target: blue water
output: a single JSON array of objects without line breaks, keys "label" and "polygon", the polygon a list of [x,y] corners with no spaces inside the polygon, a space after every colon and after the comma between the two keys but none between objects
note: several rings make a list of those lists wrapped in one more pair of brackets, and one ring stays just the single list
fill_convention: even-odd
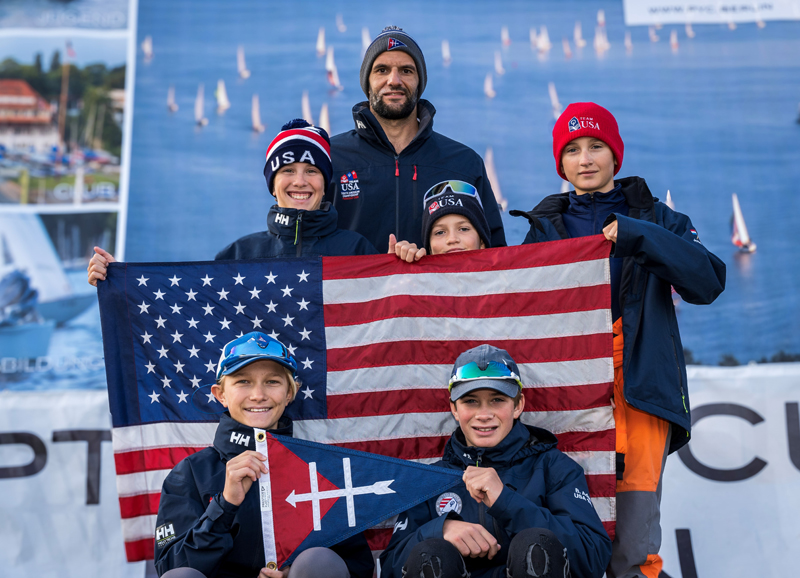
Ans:
[{"label": "blue water", "polygon": [[[209,260],[223,246],[244,234],[263,229],[271,201],[262,176],[265,148],[284,121],[300,115],[301,92],[308,89],[315,120],[324,101],[329,105],[333,134],[352,128],[351,106],[364,98],[358,83],[362,25],[374,36],[385,24],[399,24],[413,35],[427,55],[429,81],[424,96],[438,108],[435,129],[484,153],[492,145],[502,189],[512,208],[529,209],[544,196],[560,190],[551,150],[552,118],[546,84],[555,82],[561,102],[595,100],[615,112],[627,148],[621,174],[644,176],[655,195],[663,198],[669,188],[679,211],[690,214],[704,244],[728,264],[727,291],[711,306],[679,305],[679,319],[684,345],[701,361],[714,364],[727,352],[744,362],[784,350],[800,353],[800,302],[795,291],[800,285],[800,199],[793,188],[800,180],[800,125],[796,123],[800,94],[800,22],[769,22],[764,30],[748,23],[732,31],[721,25],[696,25],[693,41],[678,27],[680,47],[676,55],[669,48],[670,25],[659,31],[661,42],[649,43],[646,27],[630,28],[634,53],[627,55],[622,44],[625,31],[621,2],[587,0],[489,3],[483,1],[370,3],[339,1],[300,10],[295,4],[237,0],[211,8],[211,3],[139,1],[138,41],[151,34],[156,57],[148,65],[138,53],[133,124],[127,257],[131,261]],[[731,195],[737,192],[758,253],[739,257],[730,243]],[[318,27],[325,26],[328,44],[334,46],[343,92],[331,92],[325,78],[324,59],[314,55]],[[596,11],[604,8],[611,50],[600,60],[591,49]],[[528,29],[546,24],[554,48],[544,60],[530,50]],[[580,18],[588,47],[567,62],[561,48],[562,35],[571,40],[575,20]],[[484,77],[493,67],[494,50],[502,50],[506,74],[495,79],[496,99],[487,100],[481,91]],[[205,83],[207,128],[194,128],[193,101],[200,81]],[[213,92],[219,78],[225,79],[232,106],[223,117],[216,116]],[[254,135],[250,129],[250,98],[258,92],[266,134]],[[525,222],[504,215],[507,238],[512,245],[523,241]],[[236,45],[244,45],[251,77],[243,82],[236,77]],[[168,86],[174,83],[180,111],[169,115],[165,103]],[[441,63],[440,42],[449,39],[454,62],[446,69]],[[508,25],[513,45],[501,49],[500,27]],[[342,13],[348,29],[342,34],[335,28],[335,13]]]}]

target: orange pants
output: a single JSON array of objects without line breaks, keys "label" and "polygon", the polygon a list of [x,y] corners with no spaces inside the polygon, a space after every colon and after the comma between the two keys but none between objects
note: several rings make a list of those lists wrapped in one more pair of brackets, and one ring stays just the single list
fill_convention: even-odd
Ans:
[{"label": "orange pants", "polygon": [[607,573],[608,578],[657,578],[664,563],[658,554],[661,542],[660,517],[661,482],[670,439],[670,422],[631,407],[625,399],[623,392],[624,379],[622,370],[623,348],[622,323],[621,318],[614,324],[614,389],[616,433],[616,452],[625,455],[623,476],[616,484],[616,509],[617,513],[616,536],[613,544],[612,557]]}]

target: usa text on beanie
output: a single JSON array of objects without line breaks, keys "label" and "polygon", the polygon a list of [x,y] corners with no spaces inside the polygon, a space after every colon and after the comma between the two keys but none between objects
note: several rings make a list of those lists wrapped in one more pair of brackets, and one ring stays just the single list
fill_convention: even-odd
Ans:
[{"label": "usa text on beanie", "polygon": [[325,188],[329,184],[332,177],[332,166],[330,152],[330,138],[324,129],[311,125],[303,119],[295,119],[283,125],[282,129],[269,145],[266,155],[266,163],[264,169],[264,173],[270,192],[274,194],[273,187],[275,174],[282,166],[298,162],[310,163],[320,170],[325,180]]},{"label": "usa text on beanie", "polygon": [[387,51],[401,51],[410,55],[415,63],[419,79],[418,96],[423,94],[427,81],[426,65],[423,53],[415,41],[405,32],[401,28],[394,26],[387,26],[372,42],[365,53],[360,72],[360,81],[363,92],[369,97],[369,78],[374,62],[379,55]]},{"label": "usa text on beanie", "polygon": [[624,150],[624,144],[619,133],[618,125],[613,115],[606,109],[601,106],[591,102],[573,103],[569,105],[557,120],[553,129],[553,151],[557,172],[563,179],[567,178],[561,167],[561,158],[563,150],[569,142],[580,137],[594,137],[606,143],[611,149],[617,162],[614,172],[615,176],[622,166]]}]

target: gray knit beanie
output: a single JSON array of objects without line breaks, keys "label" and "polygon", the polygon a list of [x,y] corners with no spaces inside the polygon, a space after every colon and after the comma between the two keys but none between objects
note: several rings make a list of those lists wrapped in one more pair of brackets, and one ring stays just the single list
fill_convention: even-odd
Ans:
[{"label": "gray knit beanie", "polygon": [[410,36],[397,26],[387,26],[372,42],[365,53],[360,72],[360,81],[363,92],[369,97],[369,78],[373,64],[377,57],[384,52],[392,50],[397,50],[405,52],[411,56],[415,63],[419,77],[418,96],[422,95],[427,83],[427,74],[424,56],[418,45]]}]

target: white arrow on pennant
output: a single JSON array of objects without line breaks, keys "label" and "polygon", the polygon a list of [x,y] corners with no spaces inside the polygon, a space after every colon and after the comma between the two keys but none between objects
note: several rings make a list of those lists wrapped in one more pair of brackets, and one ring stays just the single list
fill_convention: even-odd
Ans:
[{"label": "white arrow on pennant", "polygon": [[341,489],[324,491],[318,490],[316,462],[309,462],[309,471],[311,487],[311,492],[304,494],[296,494],[294,490],[285,500],[294,507],[299,502],[310,501],[312,505],[313,522],[315,531],[321,531],[320,501],[326,499],[337,499],[341,497],[346,497],[349,528],[356,525],[354,502],[354,496],[367,494],[384,495],[396,492],[389,487],[394,480],[388,480],[376,482],[369,486],[353,487],[349,458],[342,458],[345,482],[345,487]]}]

